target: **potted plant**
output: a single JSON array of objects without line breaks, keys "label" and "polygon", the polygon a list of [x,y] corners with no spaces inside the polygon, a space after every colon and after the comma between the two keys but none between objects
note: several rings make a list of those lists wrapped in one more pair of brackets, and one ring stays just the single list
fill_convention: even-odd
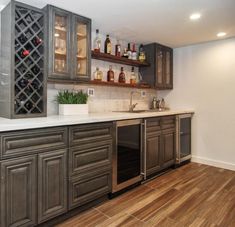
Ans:
[{"label": "potted plant", "polygon": [[88,98],[88,94],[83,92],[84,91],[72,92],[71,92],[67,90],[63,91],[59,91],[57,96],[56,99],[59,105],[59,114],[62,115],[73,115],[88,114],[88,103],[87,105]]}]

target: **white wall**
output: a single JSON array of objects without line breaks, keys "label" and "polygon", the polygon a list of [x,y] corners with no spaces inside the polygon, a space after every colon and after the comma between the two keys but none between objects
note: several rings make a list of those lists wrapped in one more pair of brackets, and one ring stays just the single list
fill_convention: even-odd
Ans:
[{"label": "white wall", "polygon": [[165,97],[167,102],[171,108],[191,108],[195,110],[195,114],[193,118],[193,124],[192,151],[194,158],[193,160],[210,164],[229,168],[235,170],[235,38],[223,40],[174,49],[174,89],[168,92],[164,91],[158,93],[159,96]]}]

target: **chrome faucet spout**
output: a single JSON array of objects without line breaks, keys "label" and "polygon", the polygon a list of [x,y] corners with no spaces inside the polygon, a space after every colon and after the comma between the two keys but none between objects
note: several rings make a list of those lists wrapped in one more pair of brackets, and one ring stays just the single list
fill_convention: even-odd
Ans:
[{"label": "chrome faucet spout", "polygon": [[134,109],[138,103],[133,104],[132,101],[133,103],[133,94],[136,93],[140,93],[137,91],[131,91],[130,94],[130,98],[129,111],[132,112],[134,111]]}]

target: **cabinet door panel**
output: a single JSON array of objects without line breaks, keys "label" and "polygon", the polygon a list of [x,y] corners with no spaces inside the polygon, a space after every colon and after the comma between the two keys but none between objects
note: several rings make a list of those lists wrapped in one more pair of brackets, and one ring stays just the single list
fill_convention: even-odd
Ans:
[{"label": "cabinet door panel", "polygon": [[156,54],[156,87],[160,88],[164,86],[164,53],[162,49],[163,48],[157,47]]},{"label": "cabinet door panel", "polygon": [[91,53],[90,47],[90,43],[91,23],[90,19],[85,18],[80,16],[74,15],[73,18],[73,25],[74,35],[73,40],[74,38],[73,44],[74,42],[73,52],[73,56],[75,65],[73,66],[74,72],[74,79],[79,80],[89,80],[90,78],[90,51]]},{"label": "cabinet door panel", "polygon": [[31,226],[36,224],[36,183],[37,179],[36,170],[36,157],[32,156],[31,157],[14,159],[9,161],[3,161],[1,164],[1,226]]},{"label": "cabinet door panel", "polygon": [[66,150],[61,150],[48,153],[40,154],[38,160],[38,200],[39,198],[38,205],[38,221],[39,223],[63,213],[67,211],[67,190],[66,175],[67,171],[66,158]]},{"label": "cabinet door panel", "polygon": [[147,176],[152,174],[158,171],[161,167],[161,131],[157,132],[159,133],[153,133],[155,134],[149,135],[147,133],[146,144],[146,160],[147,172]]},{"label": "cabinet door panel", "polygon": [[86,175],[77,177],[78,178],[72,178],[69,182],[69,208],[71,209],[80,206],[107,194],[112,191],[111,190],[111,170],[109,167],[108,169],[104,171],[100,170],[95,172],[90,172],[89,174],[90,176]]},{"label": "cabinet door panel", "polygon": [[170,89],[174,88],[173,87],[173,54],[172,49],[168,48],[165,48],[164,51],[164,87]]},{"label": "cabinet door panel", "polygon": [[173,130],[166,130],[162,132],[163,148],[163,166],[166,167],[167,167],[174,164],[175,162],[175,131]]}]

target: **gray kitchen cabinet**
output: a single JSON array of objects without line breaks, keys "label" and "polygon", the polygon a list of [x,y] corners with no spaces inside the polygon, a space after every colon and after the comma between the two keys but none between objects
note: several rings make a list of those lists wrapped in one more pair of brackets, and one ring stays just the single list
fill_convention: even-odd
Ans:
[{"label": "gray kitchen cabinet", "polygon": [[164,90],[165,89],[173,89],[173,49],[169,47],[156,43],[152,43],[150,44],[144,45],[144,50],[146,54],[146,60],[149,64],[150,62],[150,67],[140,67],[140,71],[143,77],[143,80],[149,84],[152,88],[160,89]]},{"label": "gray kitchen cabinet", "polygon": [[108,165],[107,168],[100,168],[95,171],[91,172],[87,172],[87,173],[82,175],[78,175],[74,177],[69,180],[69,209],[72,209],[80,206],[106,195],[111,192],[111,169]]},{"label": "gray kitchen cabinet", "polygon": [[96,123],[94,124],[90,124],[78,125],[69,127],[69,145],[70,143],[69,153],[69,209],[72,209],[81,206],[94,200],[100,197],[107,195],[111,190],[111,170],[113,142],[112,143],[113,135],[113,123]]},{"label": "gray kitchen cabinet", "polygon": [[175,137],[176,139],[175,130],[175,125],[176,121],[175,116],[165,117],[152,118],[146,119],[146,139],[145,143],[146,151],[146,175],[149,176],[157,173],[175,164],[175,152],[176,148]]},{"label": "gray kitchen cabinet", "polygon": [[56,7],[51,5],[47,5],[44,9],[47,15],[47,33],[49,38],[48,55],[48,77],[49,81],[70,82],[82,81],[86,81],[90,80],[91,64],[91,20],[88,18],[74,14],[70,12]]},{"label": "gray kitchen cabinet", "polygon": [[1,168],[1,217],[0,221],[2,227],[31,226],[36,225],[36,203],[37,182],[36,163],[36,156],[30,156],[26,157],[13,159],[0,162]]},{"label": "gray kitchen cabinet", "polygon": [[38,224],[66,212],[67,210],[67,153],[67,149],[62,149],[64,150],[53,151],[45,153],[39,154],[38,159]]}]

